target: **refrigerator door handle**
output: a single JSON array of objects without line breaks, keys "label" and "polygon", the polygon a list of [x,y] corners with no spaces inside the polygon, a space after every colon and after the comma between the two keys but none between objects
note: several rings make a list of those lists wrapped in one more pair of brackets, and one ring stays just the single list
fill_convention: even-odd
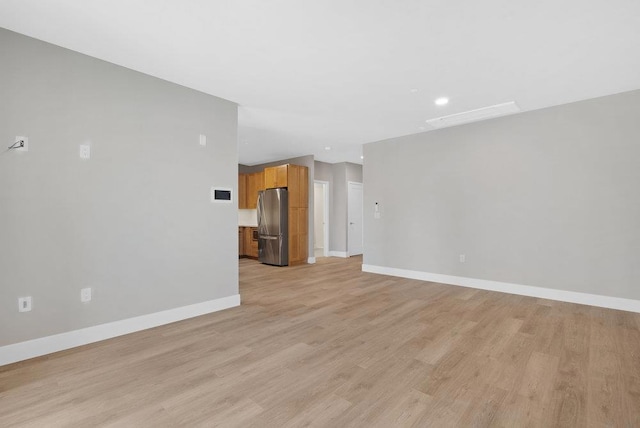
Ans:
[{"label": "refrigerator door handle", "polygon": [[270,240],[275,240],[279,239],[279,236],[260,236],[261,239]]}]

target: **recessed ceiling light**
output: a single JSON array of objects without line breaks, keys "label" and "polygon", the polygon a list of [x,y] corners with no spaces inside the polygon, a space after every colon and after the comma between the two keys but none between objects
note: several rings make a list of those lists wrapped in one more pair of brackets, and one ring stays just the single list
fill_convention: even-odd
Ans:
[{"label": "recessed ceiling light", "polygon": [[332,149],[331,148],[330,146],[325,146],[325,148],[324,149],[328,151]]},{"label": "recessed ceiling light", "polygon": [[443,106],[447,104],[448,104],[449,100],[447,97],[440,97],[435,100],[435,104],[439,106]]},{"label": "recessed ceiling light", "polygon": [[414,93],[418,92],[418,89],[417,88],[414,88],[410,89],[411,94],[412,93]]},{"label": "recessed ceiling light", "polygon": [[361,160],[365,158],[364,157],[362,154],[360,157]]}]

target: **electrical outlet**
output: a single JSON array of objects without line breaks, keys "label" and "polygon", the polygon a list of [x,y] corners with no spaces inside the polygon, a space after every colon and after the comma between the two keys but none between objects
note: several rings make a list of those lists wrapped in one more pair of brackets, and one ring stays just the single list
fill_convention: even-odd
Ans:
[{"label": "electrical outlet", "polygon": [[28,297],[22,297],[18,299],[18,308],[19,312],[28,312],[32,310],[32,300],[31,296],[26,296]]},{"label": "electrical outlet", "polygon": [[80,296],[81,302],[88,302],[92,300],[92,289],[90,288],[82,288],[81,291]]},{"label": "electrical outlet", "polygon": [[460,263],[465,263],[466,261],[466,256],[465,254],[461,254],[460,253],[459,258]]}]

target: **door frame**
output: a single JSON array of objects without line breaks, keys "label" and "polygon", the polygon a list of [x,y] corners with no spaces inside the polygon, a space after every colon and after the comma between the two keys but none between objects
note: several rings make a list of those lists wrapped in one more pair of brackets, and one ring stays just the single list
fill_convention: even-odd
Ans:
[{"label": "door frame", "polygon": [[[314,180],[314,184],[320,184],[323,186],[324,200],[323,215],[324,219],[323,236],[324,243],[323,250],[323,256],[328,258],[329,254],[329,224],[330,220],[329,213],[329,196],[330,182],[322,180]],[[315,251],[315,220],[314,222],[314,253]],[[315,186],[314,188],[314,194],[315,192]]]},{"label": "door frame", "polygon": [[[363,193],[363,200],[364,198],[364,187],[362,182],[347,181],[347,217],[346,221],[347,231],[347,245],[346,249],[347,257],[351,257],[352,256],[349,245],[349,211],[350,207],[349,200],[349,193],[350,185],[353,184],[360,185],[362,189]],[[362,208],[362,214],[361,216],[362,220],[362,224],[364,221],[364,199],[361,204]],[[362,226],[362,237],[364,242],[364,223]],[[358,254],[364,254],[364,243],[363,241],[362,246],[363,252]]]}]

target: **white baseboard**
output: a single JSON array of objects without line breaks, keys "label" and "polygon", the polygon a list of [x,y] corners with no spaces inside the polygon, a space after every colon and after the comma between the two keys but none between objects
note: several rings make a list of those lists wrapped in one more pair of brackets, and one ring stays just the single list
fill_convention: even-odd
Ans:
[{"label": "white baseboard", "polygon": [[167,310],[90,327],[0,347],[0,366],[64,350],[135,332],[218,311],[240,305],[240,294]]},{"label": "white baseboard", "polygon": [[311,264],[315,264],[316,262],[316,257],[308,257],[308,263]]},{"label": "white baseboard", "polygon": [[348,253],[347,252],[339,251],[329,251],[329,257],[339,257],[346,258],[348,257]]},{"label": "white baseboard", "polygon": [[623,298],[547,288],[487,280],[462,277],[380,266],[363,264],[362,271],[373,273],[427,281],[460,286],[527,296],[587,305],[640,313],[640,300],[636,300]]}]

